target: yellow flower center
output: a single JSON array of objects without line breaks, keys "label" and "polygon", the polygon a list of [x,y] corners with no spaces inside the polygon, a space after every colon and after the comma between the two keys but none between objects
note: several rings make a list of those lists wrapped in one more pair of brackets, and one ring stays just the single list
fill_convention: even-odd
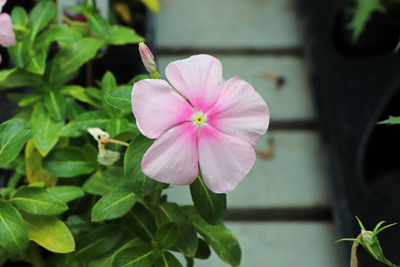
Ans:
[{"label": "yellow flower center", "polygon": [[197,126],[201,126],[206,123],[206,118],[204,114],[200,113],[196,113],[193,119],[193,121]]}]

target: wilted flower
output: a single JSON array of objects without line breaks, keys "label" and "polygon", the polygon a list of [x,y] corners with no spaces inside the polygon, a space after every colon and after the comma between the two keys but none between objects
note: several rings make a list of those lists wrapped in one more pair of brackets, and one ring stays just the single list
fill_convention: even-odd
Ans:
[{"label": "wilted flower", "polygon": [[166,75],[174,89],[164,80],[150,79],[141,80],[134,85],[132,93],[132,106],[137,124],[142,134],[149,138],[158,138],[145,154],[142,160],[142,168],[145,175],[160,182],[179,185],[191,184],[197,177],[199,172],[199,164],[203,179],[208,188],[214,192],[221,193],[233,190],[246,176],[254,164],[256,156],[253,146],[266,131],[269,123],[269,112],[266,103],[250,84],[238,77],[232,78],[225,82],[222,76],[222,66],[219,60],[209,55],[196,55],[184,60],[175,61],[169,64],[166,69]]}]

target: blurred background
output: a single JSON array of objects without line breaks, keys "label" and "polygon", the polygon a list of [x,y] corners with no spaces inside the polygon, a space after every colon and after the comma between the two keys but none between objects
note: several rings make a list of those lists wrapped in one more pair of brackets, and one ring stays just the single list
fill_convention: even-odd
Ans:
[{"label": "blurred background", "polygon": [[[164,69],[169,62],[202,53],[210,54],[220,59],[223,65],[225,79],[238,75],[252,84],[269,105],[271,120],[270,129],[255,147],[258,157],[255,166],[249,175],[228,198],[227,226],[235,233],[242,247],[242,266],[257,266],[336,267],[349,265],[351,243],[334,244],[339,238],[357,236],[360,230],[354,216],[359,216],[369,230],[379,221],[400,222],[400,166],[399,162],[400,140],[400,126],[375,125],[390,115],[400,115],[400,56],[394,52],[400,37],[400,1],[396,0],[217,0],[159,0],[160,13],[150,12],[139,0],[101,1],[109,10],[109,19],[116,23],[129,25],[146,38],[146,42],[154,52],[161,75],[164,79]],[[107,50],[104,59],[94,62],[93,78],[98,79],[107,68],[112,70],[120,82],[126,82],[137,73],[144,72],[139,60],[136,45]],[[386,257],[395,263],[400,263],[397,243],[400,239],[400,226],[395,226],[379,235]],[[168,199],[181,203],[192,204],[189,187],[171,187],[168,191]],[[359,267],[383,267],[359,248]],[[4,10],[8,12],[16,5],[22,5],[29,10],[34,2],[29,0],[10,0]],[[195,266],[225,266],[214,254],[208,261],[196,261]],[[78,80],[85,84],[87,70],[83,70]],[[6,51],[2,48],[3,66],[8,66]],[[156,12],[158,7],[150,4],[158,1],[143,1]],[[9,112],[2,112],[1,121],[9,116]],[[59,0],[59,5],[70,1]],[[5,102],[5,96],[1,94],[1,101]]]}]

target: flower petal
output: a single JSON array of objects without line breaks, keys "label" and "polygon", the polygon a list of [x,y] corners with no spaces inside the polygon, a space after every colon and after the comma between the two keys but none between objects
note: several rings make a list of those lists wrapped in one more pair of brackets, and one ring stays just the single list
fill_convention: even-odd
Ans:
[{"label": "flower petal", "polygon": [[186,121],[190,121],[193,119],[194,113],[193,109],[185,99],[176,92],[175,93],[166,81],[157,79],[146,79],[138,82],[133,86],[132,95],[132,109],[136,119],[136,122],[142,134],[149,138],[157,138],[164,132],[178,124]]},{"label": "flower petal", "polygon": [[253,145],[257,143],[261,136],[265,134],[269,124],[269,111],[267,105],[260,95],[257,93],[251,85],[239,77],[235,77],[230,79],[226,82],[216,103],[206,115],[207,117],[207,123],[226,134],[239,137],[245,139]]},{"label": "flower petal", "polygon": [[2,13],[1,15],[0,13],[0,26],[1,24],[0,31],[0,45],[7,46],[12,46],[16,44],[15,34],[14,33],[10,16],[6,13]]},{"label": "flower petal", "polygon": [[228,135],[221,132],[208,125],[199,128],[198,140],[199,160],[202,176],[205,183],[210,190],[216,193],[225,193],[233,190],[245,177],[249,172],[254,164],[256,157],[253,147],[246,141],[237,137]]},{"label": "flower petal", "polygon": [[168,79],[175,89],[188,99],[198,112],[206,112],[213,106],[217,99],[223,85],[222,68],[221,62],[217,59],[208,55],[196,55],[183,60],[178,60],[171,63],[167,66],[165,72]]},{"label": "flower petal", "polygon": [[191,122],[178,125],[177,127],[171,129],[158,138],[144,155],[141,164],[144,174],[149,177],[160,182],[178,185],[184,185],[191,184],[196,178],[198,174],[197,132],[197,128]]}]

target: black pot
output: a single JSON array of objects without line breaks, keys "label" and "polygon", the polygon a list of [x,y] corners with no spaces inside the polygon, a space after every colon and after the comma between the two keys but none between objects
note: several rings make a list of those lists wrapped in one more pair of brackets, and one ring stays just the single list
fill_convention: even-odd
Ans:
[{"label": "black pot", "polygon": [[[314,99],[318,113],[323,145],[330,169],[333,189],[333,211],[338,234],[336,238],[355,237],[361,232],[354,216],[358,216],[370,231],[381,219],[390,222],[400,222],[400,163],[398,156],[400,149],[400,126],[378,126],[376,122],[387,119],[388,115],[400,115],[400,56],[393,53],[400,34],[400,17],[392,14],[385,15],[375,14],[369,22],[366,29],[357,42],[351,42],[351,34],[346,28],[348,18],[345,14],[347,7],[354,1],[311,0],[297,2],[304,23],[306,36],[306,53],[310,68],[309,72],[312,83]],[[397,242],[400,242],[400,226],[383,231],[379,236],[386,256],[395,263],[400,264]],[[384,266],[359,249],[359,267]],[[342,249],[343,266],[349,266],[351,243],[338,244]]]}]

